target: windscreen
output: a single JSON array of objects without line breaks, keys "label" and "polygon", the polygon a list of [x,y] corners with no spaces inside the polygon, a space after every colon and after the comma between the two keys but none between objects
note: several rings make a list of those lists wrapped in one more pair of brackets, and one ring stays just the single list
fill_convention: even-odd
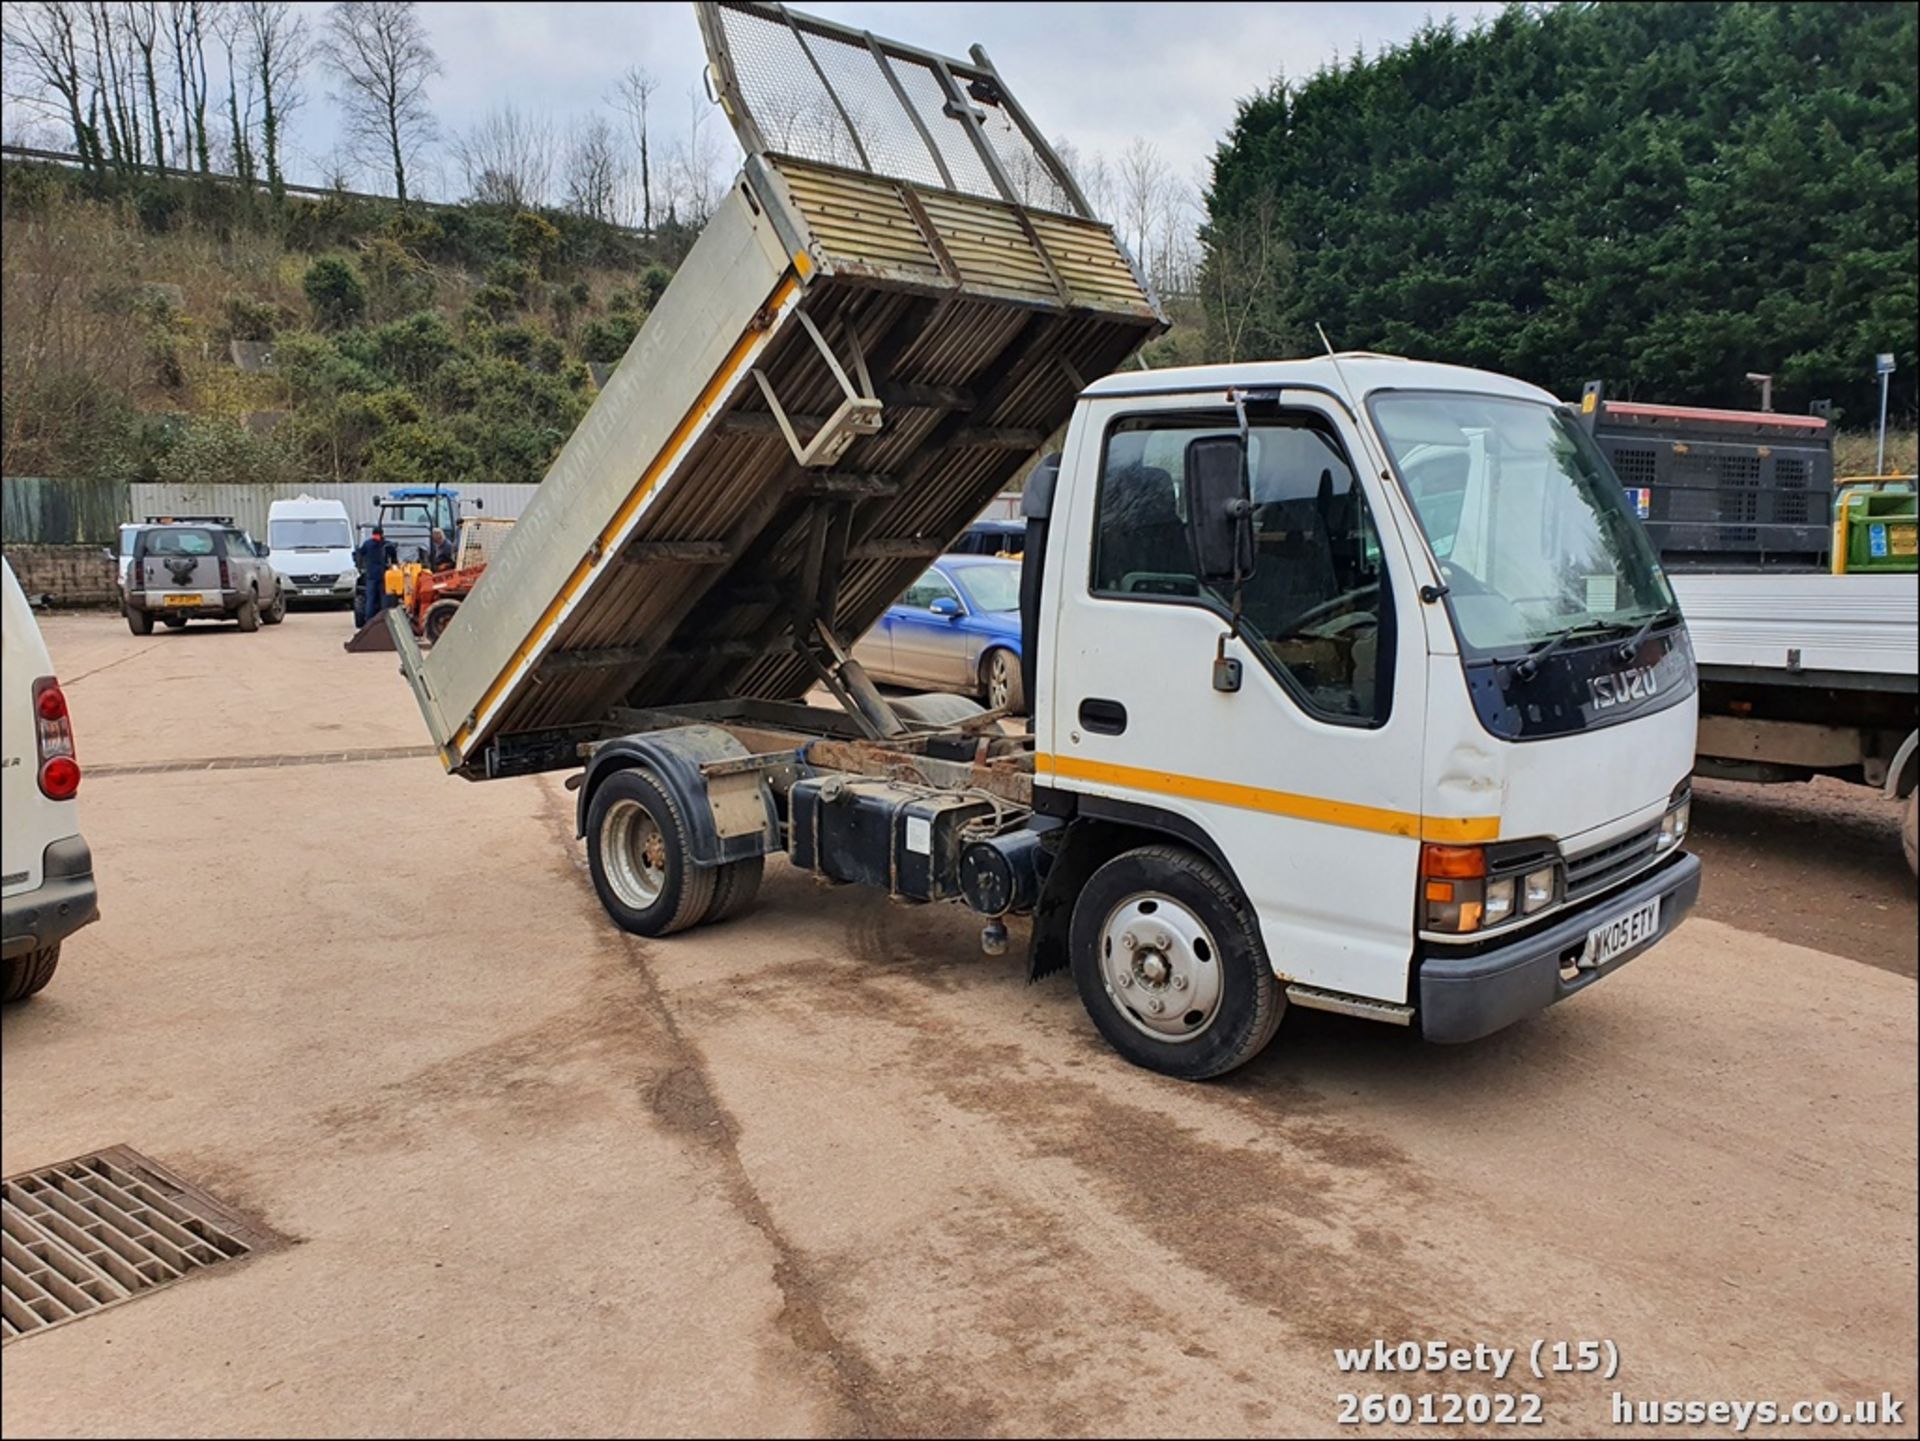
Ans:
[{"label": "windscreen", "polygon": [[1452,393],[1382,395],[1372,402],[1372,414],[1443,573],[1461,643],[1480,655],[1529,648],[1561,636],[1634,628],[1674,611],[1674,600],[1651,545],[1629,509],[1619,483],[1587,436],[1562,410],[1527,400]]},{"label": "windscreen", "polygon": [[1020,568],[1016,564],[994,564],[954,567],[952,571],[972,608],[982,612],[1012,612],[1019,608]]},{"label": "windscreen", "polygon": [[271,547],[278,550],[350,549],[352,542],[348,524],[344,519],[320,517],[316,518],[284,518],[271,520],[269,532]]}]

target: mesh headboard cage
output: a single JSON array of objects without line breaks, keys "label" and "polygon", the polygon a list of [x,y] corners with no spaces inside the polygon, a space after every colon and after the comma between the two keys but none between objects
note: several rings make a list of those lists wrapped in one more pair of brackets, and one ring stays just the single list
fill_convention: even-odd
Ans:
[{"label": "mesh headboard cage", "polygon": [[771,4],[723,0],[696,6],[719,100],[748,153],[814,162],[1080,218],[1095,218],[1073,177],[1006,88],[981,47],[973,46],[970,62],[945,57]]}]

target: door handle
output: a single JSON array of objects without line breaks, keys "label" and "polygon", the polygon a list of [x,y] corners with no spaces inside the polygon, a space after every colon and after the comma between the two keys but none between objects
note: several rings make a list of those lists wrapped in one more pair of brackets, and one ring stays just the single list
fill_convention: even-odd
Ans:
[{"label": "door handle", "polygon": [[1080,725],[1087,730],[1099,734],[1116,735],[1125,731],[1127,723],[1127,713],[1124,705],[1116,701],[1102,698],[1084,698],[1077,709]]}]

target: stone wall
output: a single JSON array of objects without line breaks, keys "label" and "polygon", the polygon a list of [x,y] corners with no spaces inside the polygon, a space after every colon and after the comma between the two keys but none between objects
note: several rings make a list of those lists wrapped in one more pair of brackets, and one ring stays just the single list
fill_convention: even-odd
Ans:
[{"label": "stone wall", "polygon": [[101,545],[71,545],[7,544],[3,552],[25,594],[38,605],[43,595],[52,606],[119,606],[117,564],[104,553]]}]

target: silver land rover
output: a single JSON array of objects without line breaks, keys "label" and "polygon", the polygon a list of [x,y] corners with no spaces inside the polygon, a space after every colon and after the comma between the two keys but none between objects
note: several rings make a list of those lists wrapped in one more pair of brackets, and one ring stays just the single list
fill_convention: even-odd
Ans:
[{"label": "silver land rover", "polygon": [[262,622],[275,626],[285,617],[286,603],[266,547],[260,546],[228,517],[152,517],[135,532],[123,586],[123,607],[130,629],[137,635],[151,634],[156,619],[170,628],[180,628],[190,619],[235,619],[241,631],[254,631]]}]

